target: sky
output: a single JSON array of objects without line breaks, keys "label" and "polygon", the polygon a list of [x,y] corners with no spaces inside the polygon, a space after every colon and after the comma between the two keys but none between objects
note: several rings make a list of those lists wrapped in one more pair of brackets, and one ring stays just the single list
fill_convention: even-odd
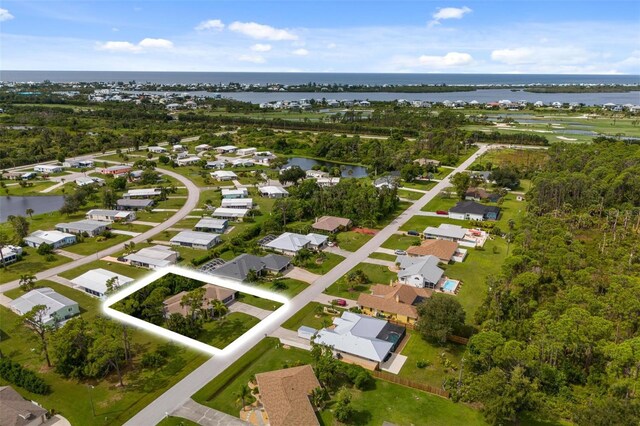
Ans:
[{"label": "sky", "polygon": [[141,0],[133,1],[57,1],[1,0],[0,5],[0,70],[202,71],[430,73],[640,74],[640,1],[588,0],[400,1],[292,1]]}]

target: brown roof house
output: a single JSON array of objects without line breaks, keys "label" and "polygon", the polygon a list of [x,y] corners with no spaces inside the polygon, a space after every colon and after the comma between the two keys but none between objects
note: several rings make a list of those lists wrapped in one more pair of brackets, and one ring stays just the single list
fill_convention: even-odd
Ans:
[{"label": "brown roof house", "polygon": [[492,202],[496,202],[500,199],[500,195],[495,193],[491,193],[482,188],[478,187],[471,187],[466,191],[465,196],[465,200],[472,201],[477,201],[488,200]]},{"label": "brown roof house", "polygon": [[319,231],[323,231],[331,233],[335,233],[343,229],[347,229],[351,226],[352,222],[350,219],[331,216],[321,216],[312,226],[312,228]]},{"label": "brown roof house", "polygon": [[412,246],[407,249],[407,254],[410,256],[426,256],[431,255],[436,257],[443,263],[449,263],[457,252],[458,248],[458,243],[453,241],[430,239],[422,242],[420,246]]},{"label": "brown roof house", "polygon": [[[208,309],[210,300],[221,300],[226,305],[227,305],[234,301],[237,293],[235,290],[210,284],[207,284],[203,286],[205,290],[204,302],[202,306],[203,309]],[[187,292],[183,291],[173,296],[172,296],[164,301],[165,315],[167,317],[174,313],[179,313],[185,316],[188,314],[188,307],[181,305],[182,298]]]},{"label": "brown roof house", "polygon": [[319,425],[314,409],[309,397],[312,391],[320,385],[310,365],[302,366],[261,373],[255,375],[261,399],[268,417],[270,426],[291,426],[298,425],[303,426]]},{"label": "brown roof house", "polygon": [[46,420],[46,415],[48,411],[32,402],[25,399],[12,388],[8,386],[2,386],[0,389],[0,425],[5,426],[37,426],[43,424]]},{"label": "brown roof house", "polygon": [[397,284],[392,286],[377,284],[371,288],[371,294],[361,293],[357,302],[358,306],[364,314],[372,316],[381,316],[405,324],[414,324],[418,318],[417,305],[425,299],[431,297],[433,291],[428,289],[415,287],[408,285]]}]

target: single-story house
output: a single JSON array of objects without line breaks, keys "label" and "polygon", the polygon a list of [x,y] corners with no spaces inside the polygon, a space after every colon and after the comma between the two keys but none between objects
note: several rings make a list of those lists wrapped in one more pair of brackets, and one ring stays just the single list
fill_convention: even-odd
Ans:
[{"label": "single-story house", "polygon": [[118,199],[116,203],[117,209],[122,210],[131,210],[135,211],[138,210],[152,207],[156,202],[152,199],[132,199]]},{"label": "single-story house", "polygon": [[398,185],[399,178],[395,176],[386,176],[379,178],[374,181],[374,185],[375,187],[380,189],[382,188],[386,188],[390,189],[392,188],[396,188]]},{"label": "single-story house", "polygon": [[371,294],[361,293],[358,298],[357,304],[364,314],[375,317],[381,317],[406,324],[415,324],[418,318],[417,306],[425,299],[431,297],[433,290],[422,288],[418,288],[410,285],[396,284],[392,286],[388,285],[377,284],[371,287]]},{"label": "single-story house", "polygon": [[232,171],[218,170],[219,171],[212,172],[210,173],[211,177],[216,179],[220,181],[227,181],[237,179],[237,175],[233,172]]},{"label": "single-story house", "polygon": [[249,254],[241,254],[232,260],[223,264],[216,269],[210,272],[211,274],[223,277],[242,281],[246,280],[250,270],[254,271],[260,275],[267,273],[271,273],[275,274],[280,273],[286,270],[290,267],[291,261],[289,257],[274,254],[270,254],[261,257]]},{"label": "single-story house", "polygon": [[59,231],[77,235],[86,234],[92,237],[98,236],[108,230],[110,223],[106,222],[87,219],[69,223],[58,223],[54,228]]},{"label": "single-story house", "polygon": [[37,248],[43,243],[49,244],[55,249],[56,249],[76,243],[76,237],[75,235],[55,230],[51,231],[46,231],[38,230],[25,237],[24,240],[25,244],[31,247]]},{"label": "single-story house", "polygon": [[127,173],[131,171],[132,167],[131,166],[123,165],[115,165],[117,166],[112,166],[105,168],[102,169],[101,172],[104,175],[122,175]]},{"label": "single-story house", "polygon": [[211,148],[211,146],[207,144],[200,144],[195,147],[195,151],[197,152],[201,152],[210,150]]},{"label": "single-story house", "polygon": [[339,231],[348,229],[352,225],[352,221],[350,219],[331,216],[323,216],[318,219],[315,222],[311,227],[315,230],[322,231],[330,233],[335,233]]},{"label": "single-story house", "polygon": [[75,180],[76,185],[80,187],[88,185],[92,185],[94,184],[99,186],[103,186],[105,184],[105,180],[100,178],[94,177],[80,177]]},{"label": "single-story house", "polygon": [[424,237],[428,239],[437,239],[458,242],[464,239],[465,236],[468,231],[469,230],[458,225],[448,224],[441,224],[437,227],[430,226],[425,229],[423,233]]},{"label": "single-story house", "polygon": [[161,195],[162,193],[161,189],[157,188],[144,188],[140,189],[132,189],[127,192],[123,194],[123,198],[138,198],[143,199],[155,197]]},{"label": "single-story house", "polygon": [[99,221],[118,222],[129,222],[135,220],[137,216],[135,212],[133,211],[107,210],[105,209],[93,209],[88,211],[86,215],[87,219]]},{"label": "single-story house", "polygon": [[396,263],[399,263],[398,282],[420,288],[436,288],[444,273],[442,269],[437,266],[440,260],[434,256],[413,257],[407,256],[398,256]]},{"label": "single-story house", "polygon": [[236,159],[232,161],[231,162],[232,166],[235,167],[251,167],[255,165],[254,161],[250,159]]},{"label": "single-story house", "polygon": [[250,198],[225,198],[221,200],[221,208],[247,209],[251,209],[253,206],[253,200]]},{"label": "single-story house", "polygon": [[[268,151],[261,152],[259,152],[254,155],[253,159],[256,164],[262,165],[269,166],[271,162],[277,158],[276,156],[272,154]],[[264,153],[269,153],[267,154],[262,154]]]},{"label": "single-story house", "polygon": [[421,166],[425,166],[430,165],[436,166],[436,167],[440,165],[440,161],[433,159],[424,158],[420,158],[413,161],[416,163]]},{"label": "single-story house", "polygon": [[224,232],[228,226],[228,221],[223,219],[203,218],[195,225],[194,230],[200,232],[205,232],[224,233]]},{"label": "single-story house", "polygon": [[181,158],[176,160],[176,163],[180,166],[191,165],[197,163],[201,161],[201,158],[197,156],[186,156],[188,157]]},{"label": "single-story house", "polygon": [[441,262],[446,264],[452,261],[458,251],[458,242],[439,239],[427,239],[418,246],[411,246],[406,250],[407,255],[415,257],[434,256],[438,258]]},{"label": "single-story house", "polygon": [[144,268],[153,269],[169,266],[175,264],[178,258],[178,253],[165,246],[159,245],[155,245],[155,246],[144,248],[135,253],[124,256],[124,259],[130,263],[130,265]]},{"label": "single-story house", "polygon": [[175,152],[181,152],[185,151],[185,147],[183,145],[179,144],[176,144],[172,146],[172,151]]},{"label": "single-story house", "polygon": [[472,171],[471,174],[471,178],[486,182],[486,183],[490,183],[491,181],[490,177],[491,173],[490,171]]},{"label": "single-story house", "polygon": [[10,386],[0,386],[0,424],[10,426],[38,426],[44,424],[47,420],[48,411],[35,403],[24,398]]},{"label": "single-story house", "polygon": [[219,160],[215,161],[207,161],[206,166],[205,164],[205,169],[224,169],[227,163],[223,160]]},{"label": "single-story house", "polygon": [[212,217],[224,219],[240,221],[247,215],[249,211],[248,209],[234,208],[225,208],[219,207],[221,208],[216,208],[212,214]]},{"label": "single-story house", "polygon": [[68,160],[62,163],[63,167],[72,168],[93,168],[94,166],[94,161],[92,160]]},{"label": "single-story house", "polygon": [[48,174],[54,173],[58,173],[63,171],[63,166],[43,164],[45,165],[38,165],[34,166],[34,171],[36,172]]},{"label": "single-story house", "polygon": [[237,155],[242,156],[252,155],[256,153],[257,152],[257,148],[251,147],[249,148],[242,148],[237,150],[236,153]]},{"label": "single-story house", "polygon": [[500,207],[494,206],[489,206],[472,201],[459,201],[454,207],[450,208],[448,212],[451,219],[484,221],[485,220],[497,220],[500,213]]},{"label": "single-story house", "polygon": [[258,386],[261,401],[268,417],[270,426],[283,426],[300,425],[309,426],[320,425],[310,398],[311,393],[320,385],[310,365],[304,365],[285,369],[255,374],[255,378]]},{"label": "single-story house", "polygon": [[317,185],[321,187],[331,187],[335,186],[340,183],[341,178],[339,177],[325,177],[321,178],[318,178],[316,181]]},{"label": "single-story house", "polygon": [[81,290],[93,296],[100,297],[104,297],[108,290],[107,282],[113,279],[113,287],[119,287],[135,280],[129,277],[100,268],[88,271],[81,275],[71,280],[77,289]]},{"label": "single-story house", "polygon": [[500,199],[500,195],[495,193],[491,193],[487,191],[483,188],[469,188],[465,194],[465,200],[470,201],[477,201],[488,200],[491,202],[496,202]]},{"label": "single-story house", "polygon": [[7,265],[16,262],[22,256],[23,252],[22,247],[18,246],[11,245],[7,245],[0,248],[0,252],[2,256],[0,256],[0,265]]},{"label": "single-story house", "polygon": [[269,198],[283,198],[289,195],[288,191],[282,187],[278,186],[265,186],[258,188],[258,190],[261,196]]},{"label": "single-story house", "polygon": [[325,177],[329,176],[329,173],[324,171],[309,169],[311,170],[306,170],[305,173],[306,177],[310,179],[316,179]]},{"label": "single-story house", "polygon": [[324,328],[316,332],[312,342],[319,344],[323,344],[333,347],[333,351],[341,356],[345,362],[359,363],[376,368],[381,363],[387,360],[402,340],[406,332],[404,327],[392,324],[387,321],[360,314],[344,311],[341,317],[334,317],[332,327]]},{"label": "single-story house", "polygon": [[142,178],[143,170],[133,170],[129,173],[128,177],[130,181],[137,181],[141,179]]},{"label": "single-story house", "polygon": [[231,153],[235,153],[238,148],[236,146],[230,145],[225,145],[223,146],[215,147],[215,150],[220,154]]},{"label": "single-story house", "polygon": [[171,244],[197,249],[209,250],[220,242],[219,235],[205,232],[191,231],[181,231],[170,240]]},{"label": "single-story house", "polygon": [[[219,300],[226,305],[228,305],[236,299],[237,291],[229,288],[210,284],[206,284],[201,287],[205,289],[205,293],[203,303],[201,307],[204,310],[210,310],[210,302],[213,300]],[[182,305],[182,297],[187,294],[187,291],[183,291],[168,298],[163,302],[164,308],[164,313],[166,317],[170,316],[171,314],[178,313],[184,316],[188,315],[189,311],[189,307],[185,305]]]},{"label": "single-story house", "polygon": [[148,152],[161,154],[166,153],[167,153],[167,149],[163,147],[157,146],[150,146],[147,148]]},{"label": "single-story house", "polygon": [[46,314],[43,319],[44,325],[53,325],[57,322],[63,321],[80,313],[80,311],[78,303],[56,292],[52,288],[45,287],[32,290],[10,302],[9,306],[12,311],[21,316],[23,316],[33,309],[36,305],[42,305],[46,306]]},{"label": "single-story house", "polygon": [[27,172],[23,174],[22,174],[20,178],[23,180],[28,180],[35,179],[37,176],[38,175],[34,172]]},{"label": "single-story house", "polygon": [[230,199],[247,198],[248,196],[248,190],[245,188],[240,188],[236,189],[223,189],[221,190],[221,194],[223,199]]},{"label": "single-story house", "polygon": [[13,180],[18,180],[22,179],[23,173],[15,172],[7,172],[1,174],[2,179]]},{"label": "single-story house", "polygon": [[298,234],[289,232],[285,232],[278,237],[264,244],[264,248],[273,250],[284,254],[294,256],[299,251],[303,249],[314,250],[320,250],[327,245],[328,236],[312,233],[305,235]]}]

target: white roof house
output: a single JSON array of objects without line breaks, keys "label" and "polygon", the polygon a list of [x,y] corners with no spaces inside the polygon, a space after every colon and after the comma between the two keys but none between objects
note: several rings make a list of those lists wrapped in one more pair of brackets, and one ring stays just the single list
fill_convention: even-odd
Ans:
[{"label": "white roof house", "polygon": [[231,162],[231,163],[233,167],[251,167],[255,165],[255,162],[251,159],[245,159],[239,158],[241,159],[236,159]]},{"label": "white roof house", "polygon": [[201,232],[213,232],[222,233],[226,229],[228,225],[228,221],[224,219],[203,218],[195,225],[194,230]]},{"label": "white roof house", "polygon": [[222,198],[224,199],[241,198],[246,198],[248,195],[248,190],[245,188],[241,188],[237,189],[223,189],[221,190]]},{"label": "white roof house", "polygon": [[34,170],[35,172],[46,173],[55,173],[62,172],[63,170],[63,166],[43,164],[45,165],[38,165],[34,166]]},{"label": "white roof house", "polygon": [[197,152],[206,151],[211,149],[210,145],[206,144],[200,144],[195,147],[195,151]]},{"label": "white roof house", "polygon": [[226,165],[227,162],[224,160],[219,160],[215,161],[207,161],[205,168],[208,169],[223,169]]},{"label": "white roof house", "polygon": [[155,245],[155,246],[144,248],[135,253],[128,255],[124,257],[131,265],[153,269],[164,267],[177,263],[178,253],[165,246],[159,245]]},{"label": "white roof house", "polygon": [[290,194],[287,190],[282,187],[278,186],[264,186],[259,188],[259,192],[261,196],[264,196],[270,198],[281,198],[286,197]]},{"label": "white roof house", "polygon": [[150,146],[146,149],[150,152],[155,153],[166,153],[167,151],[164,147],[156,146]]},{"label": "white roof house", "polygon": [[112,210],[102,209],[93,209],[88,211],[86,215],[87,219],[102,221],[108,221],[113,222],[122,221],[124,222],[134,220],[136,219],[136,213],[132,211]]},{"label": "white roof house", "polygon": [[235,152],[239,155],[242,156],[251,155],[257,152],[257,148],[251,147],[249,148],[245,148],[239,149]]},{"label": "white roof house", "polygon": [[421,288],[435,288],[438,283],[444,274],[444,271],[438,267],[439,259],[435,256],[429,255],[420,257],[402,256],[398,256],[396,263],[400,263],[400,269],[398,272],[398,280],[405,284]]},{"label": "white roof house", "polygon": [[423,233],[426,238],[445,239],[444,240],[458,241],[463,239],[468,231],[469,230],[458,225],[448,224],[441,224],[437,227],[430,226],[425,229]]},{"label": "white roof house", "polygon": [[253,206],[253,200],[250,198],[225,198],[221,200],[221,208],[234,208],[251,209]]},{"label": "white roof house", "polygon": [[100,234],[104,232],[108,229],[110,224],[109,222],[88,219],[78,221],[69,223],[59,223],[55,225],[56,230],[73,234],[87,234],[91,236],[95,236]]},{"label": "white roof house", "polygon": [[51,245],[56,248],[65,246],[76,243],[76,236],[72,234],[67,233],[54,230],[55,231],[46,231],[38,230],[24,238],[24,242],[31,247],[39,247],[43,243]]},{"label": "white roof house", "polygon": [[305,235],[298,234],[289,232],[285,232],[278,237],[264,245],[264,247],[270,249],[286,254],[294,255],[302,249],[319,250],[327,243],[328,237],[324,235],[312,233]]},{"label": "white roof house", "polygon": [[323,177],[317,179],[316,182],[319,186],[324,187],[328,187],[337,185],[340,182],[341,178],[339,177]]},{"label": "white roof house", "polygon": [[215,148],[215,150],[219,153],[231,153],[235,152],[238,148],[236,146],[230,145],[226,145],[224,146],[220,146]]},{"label": "white roof house", "polygon": [[80,313],[78,303],[56,292],[50,288],[46,287],[32,290],[9,303],[10,309],[22,317],[38,305],[43,305],[47,307],[46,315],[43,319],[46,325],[51,325],[57,321],[62,321],[75,315]]},{"label": "white roof house", "polygon": [[196,249],[201,249],[208,250],[220,242],[219,235],[211,233],[194,231],[181,231],[170,240],[171,244],[186,247],[190,247]]},{"label": "white roof house", "polygon": [[248,209],[236,208],[225,208],[221,207],[215,209],[211,216],[224,219],[237,220],[242,219],[246,216],[249,211]]},{"label": "white roof house", "polygon": [[345,311],[341,317],[337,317],[333,319],[334,328],[325,328],[320,330],[315,334],[314,343],[332,346],[334,351],[354,355],[361,358],[377,362],[382,362],[388,357],[394,346],[394,343],[383,339],[388,322],[367,316]]},{"label": "white roof house", "polygon": [[123,198],[148,198],[161,195],[162,193],[159,188],[144,188],[142,189],[132,189],[127,192],[123,194]]},{"label": "white roof house", "polygon": [[100,178],[94,177],[80,177],[75,180],[76,185],[81,186],[96,184],[100,186],[102,186],[105,184],[105,180]]},{"label": "white roof house", "polygon": [[4,262],[5,265],[18,261],[20,257],[23,253],[23,247],[11,245],[7,245],[0,248],[0,251],[2,255],[2,259],[0,262]]},{"label": "white roof house", "polygon": [[209,173],[212,177],[218,180],[223,181],[237,179],[237,175],[234,172],[222,170],[217,171]]},{"label": "white roof house", "polygon": [[186,157],[177,159],[176,162],[179,166],[194,164],[202,160],[201,159],[201,158],[197,156],[188,156]]},{"label": "white roof house", "polygon": [[75,287],[91,295],[99,297],[103,297],[108,292],[107,282],[111,279],[115,278],[114,286],[119,287],[135,280],[132,278],[100,268],[85,272],[85,273],[71,280]]}]

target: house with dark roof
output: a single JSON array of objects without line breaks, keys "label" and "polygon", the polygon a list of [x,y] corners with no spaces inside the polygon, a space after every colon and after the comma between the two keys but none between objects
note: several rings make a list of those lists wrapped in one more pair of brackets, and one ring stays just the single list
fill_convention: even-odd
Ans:
[{"label": "house with dark roof", "polygon": [[289,268],[291,261],[290,257],[275,254],[271,254],[261,257],[249,254],[241,254],[232,260],[223,264],[210,272],[210,274],[227,278],[243,281],[247,278],[249,271],[253,270],[260,275],[268,273],[278,274]]},{"label": "house with dark roof", "polygon": [[357,304],[364,314],[375,317],[380,317],[407,324],[413,324],[417,321],[418,317],[417,305],[421,303],[424,299],[431,297],[433,290],[400,284],[390,285],[375,284],[371,289],[371,294],[361,293],[358,298]]},{"label": "house with dark roof", "polygon": [[460,201],[453,207],[449,209],[448,214],[449,218],[461,220],[474,220],[478,221],[491,220],[497,220],[501,211],[500,207],[481,204],[474,201]]},{"label": "house with dark roof", "polygon": [[45,423],[48,411],[40,406],[30,401],[23,398],[19,393],[9,386],[0,386],[0,425],[5,426],[37,426]]},{"label": "house with dark roof", "polygon": [[257,374],[255,376],[261,400],[268,417],[270,426],[280,426],[303,425],[307,426],[319,425],[310,397],[311,392],[320,386],[311,366],[305,365]]}]

